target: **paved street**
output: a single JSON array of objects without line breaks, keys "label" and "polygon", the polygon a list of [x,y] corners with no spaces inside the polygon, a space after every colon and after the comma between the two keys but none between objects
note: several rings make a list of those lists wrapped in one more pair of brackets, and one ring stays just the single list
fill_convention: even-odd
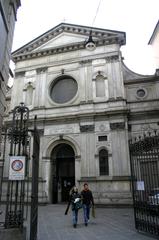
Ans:
[{"label": "paved street", "polygon": [[[38,213],[39,217],[38,236],[38,240],[154,240],[154,238],[138,233],[137,232],[134,227],[134,222],[133,209],[129,208],[96,208],[96,218],[92,219],[87,227],[83,224],[83,213],[81,209],[79,212],[79,219],[78,224],[76,229],[73,228],[71,219],[71,215],[72,211],[70,209],[68,215],[64,215],[66,205],[62,204],[56,204],[58,205],[53,205],[39,206],[39,211]],[[8,240],[10,239],[15,240],[21,239],[20,236],[15,238],[14,233],[5,236],[5,232],[0,231],[0,240]],[[3,213],[0,217],[0,221],[4,220],[4,207],[3,209]],[[28,223],[30,220],[28,216]],[[29,240],[28,233],[27,240]]]},{"label": "paved street", "polygon": [[39,206],[39,219],[38,236],[38,240],[99,240],[143,240],[150,240],[155,238],[148,237],[142,234],[137,233],[134,227],[133,211],[132,209],[110,208],[96,208],[96,218],[91,220],[87,228],[83,223],[82,209],[79,212],[79,222],[77,227],[75,230],[72,226],[71,217],[71,211],[69,211],[68,215],[64,215],[64,210],[65,212],[66,205],[61,204],[55,205]]}]

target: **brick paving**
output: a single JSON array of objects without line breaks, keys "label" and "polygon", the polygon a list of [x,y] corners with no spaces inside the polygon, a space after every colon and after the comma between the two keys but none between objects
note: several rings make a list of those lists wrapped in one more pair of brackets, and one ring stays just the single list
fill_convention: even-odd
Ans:
[{"label": "brick paving", "polygon": [[68,215],[64,215],[66,205],[59,204],[55,205],[48,205],[39,207],[39,217],[38,236],[38,240],[99,240],[150,240],[155,238],[147,236],[137,232],[134,226],[134,220],[133,209],[129,208],[96,208],[96,218],[92,218],[88,226],[86,227],[83,222],[83,213],[81,209],[79,212],[79,219],[78,224],[76,229],[73,228],[71,218],[71,211],[70,209]]}]

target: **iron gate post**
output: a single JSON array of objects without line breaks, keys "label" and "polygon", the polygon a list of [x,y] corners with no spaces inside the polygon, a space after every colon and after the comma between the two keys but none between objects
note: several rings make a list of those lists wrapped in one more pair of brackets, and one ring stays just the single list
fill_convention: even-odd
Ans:
[{"label": "iron gate post", "polygon": [[36,122],[37,116],[35,116],[34,124],[33,137],[33,153],[32,160],[33,158],[32,165],[32,186],[31,199],[31,203],[30,222],[30,240],[37,240],[37,236],[38,218],[38,186],[39,168],[39,158],[40,140],[38,131],[36,127]]}]

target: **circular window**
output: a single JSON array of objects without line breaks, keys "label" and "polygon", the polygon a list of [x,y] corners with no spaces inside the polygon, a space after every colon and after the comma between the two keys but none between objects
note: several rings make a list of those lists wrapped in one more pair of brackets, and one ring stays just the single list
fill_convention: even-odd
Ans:
[{"label": "circular window", "polygon": [[145,97],[146,93],[147,92],[143,89],[138,89],[137,92],[137,97],[141,98]]},{"label": "circular window", "polygon": [[76,95],[77,91],[78,88],[77,83],[72,77],[68,76],[62,76],[58,78],[54,81],[54,82],[51,88],[50,94],[53,101],[57,103],[61,104],[65,103],[69,101]]}]

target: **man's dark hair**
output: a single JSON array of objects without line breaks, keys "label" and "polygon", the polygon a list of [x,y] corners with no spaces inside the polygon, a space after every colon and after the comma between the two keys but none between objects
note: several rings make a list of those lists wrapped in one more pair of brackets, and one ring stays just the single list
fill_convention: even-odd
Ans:
[{"label": "man's dark hair", "polygon": [[88,183],[84,183],[84,187],[85,186],[87,185],[88,187]]}]

